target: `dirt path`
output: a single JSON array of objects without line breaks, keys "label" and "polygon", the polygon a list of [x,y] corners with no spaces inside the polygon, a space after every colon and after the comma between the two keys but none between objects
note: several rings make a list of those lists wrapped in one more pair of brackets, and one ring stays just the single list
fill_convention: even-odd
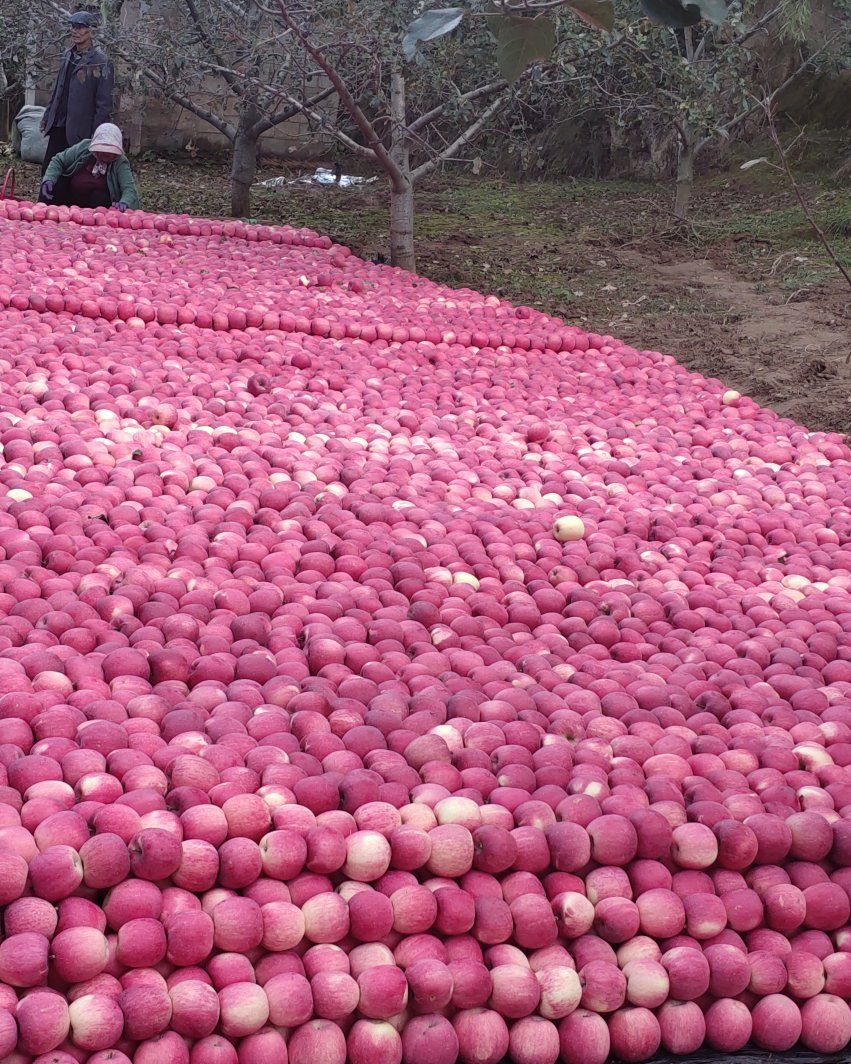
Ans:
[{"label": "dirt path", "polygon": [[706,258],[661,263],[624,253],[620,257],[623,266],[646,271],[649,285],[657,292],[667,292],[672,300],[685,296],[703,305],[700,312],[686,321],[668,320],[679,343],[676,355],[689,366],[705,374],[722,378],[785,415],[809,424],[814,422],[838,431],[851,432],[851,320],[836,312],[836,299],[809,298],[800,303],[783,292],[736,275]]}]

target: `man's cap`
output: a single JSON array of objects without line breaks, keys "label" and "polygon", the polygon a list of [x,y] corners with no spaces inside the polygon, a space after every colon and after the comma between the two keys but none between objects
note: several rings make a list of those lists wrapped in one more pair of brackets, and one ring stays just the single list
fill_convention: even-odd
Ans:
[{"label": "man's cap", "polygon": [[70,15],[67,20],[70,25],[91,28],[95,28],[98,24],[97,18],[93,13],[85,11],[79,11]]}]

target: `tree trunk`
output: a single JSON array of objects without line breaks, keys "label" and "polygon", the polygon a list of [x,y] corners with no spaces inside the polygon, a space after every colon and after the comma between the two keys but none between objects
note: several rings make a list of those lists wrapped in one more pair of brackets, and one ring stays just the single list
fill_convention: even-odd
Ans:
[{"label": "tree trunk", "polygon": [[[684,120],[678,128],[679,137],[677,163],[677,178],[674,212],[676,219],[687,220],[694,183],[695,144],[688,121]],[[691,27],[685,27],[684,33],[685,59],[690,68],[694,66],[694,41]]]},{"label": "tree trunk", "polygon": [[414,188],[409,181],[403,187],[391,189],[390,224],[391,265],[413,272],[416,267],[415,259],[413,226],[414,214]]},{"label": "tree trunk", "polygon": [[250,191],[256,177],[259,149],[259,138],[256,127],[261,115],[254,107],[249,105],[241,115],[233,145],[231,176],[231,213],[233,217],[247,217],[250,212]]},{"label": "tree trunk", "polygon": [[36,82],[33,57],[37,54],[38,46],[38,38],[34,26],[34,19],[31,15],[27,22],[27,31],[24,81],[25,93],[25,105],[32,106],[36,104]]},{"label": "tree trunk", "polygon": [[0,60],[0,136],[3,140],[10,138],[12,119],[9,101],[6,100],[6,95],[8,91],[8,82],[2,62]]},{"label": "tree trunk", "polygon": [[405,79],[398,68],[391,73],[391,97],[390,101],[391,135],[390,155],[402,173],[402,179],[393,182],[391,188],[390,215],[390,252],[392,265],[413,272],[415,271],[414,231],[414,186],[410,166],[410,155],[406,125]]},{"label": "tree trunk", "polygon": [[[117,121],[121,126],[128,148],[128,155],[138,156],[142,149],[143,127],[143,109],[139,105],[137,91],[133,89],[133,79],[129,77],[125,79],[119,76],[119,96]],[[126,2],[112,5],[111,16],[115,23],[120,39],[127,40],[138,30],[141,14],[141,0],[126,0]],[[126,73],[130,73],[122,62]]]},{"label": "tree trunk", "polygon": [[674,211],[675,217],[679,220],[687,220],[694,182],[695,147],[688,128],[684,126],[678,148],[676,193]]}]

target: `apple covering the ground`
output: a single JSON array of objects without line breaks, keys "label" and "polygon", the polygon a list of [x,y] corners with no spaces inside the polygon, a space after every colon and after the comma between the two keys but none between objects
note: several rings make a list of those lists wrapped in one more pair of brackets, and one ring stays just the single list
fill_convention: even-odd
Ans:
[{"label": "apple covering the ground", "polygon": [[674,361],[500,300],[367,263],[314,232],[175,217],[2,203],[0,212],[0,1060],[5,1064],[435,1064],[595,1064],[745,1047],[837,1053],[851,1041],[851,454],[841,437],[809,432]]}]

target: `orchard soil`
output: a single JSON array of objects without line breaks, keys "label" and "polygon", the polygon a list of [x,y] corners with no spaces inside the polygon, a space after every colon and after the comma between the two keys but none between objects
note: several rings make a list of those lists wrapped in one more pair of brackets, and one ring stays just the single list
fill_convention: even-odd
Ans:
[{"label": "orchard soil", "polygon": [[[698,182],[690,224],[676,224],[671,214],[672,190],[666,186],[610,181],[515,182],[473,177],[458,170],[420,188],[417,204],[416,240],[419,272],[437,281],[494,293],[639,345],[673,354],[686,366],[738,389],[809,428],[851,433],[851,291],[816,240],[784,179],[763,167],[742,173],[734,164],[730,171]],[[292,186],[281,190],[254,189],[252,200],[253,220],[314,228],[349,246],[364,258],[387,254],[386,192],[381,179],[367,189]],[[228,175],[225,161],[147,158],[133,163],[147,209],[216,217],[227,215]],[[841,182],[831,182],[821,172],[800,174],[803,193],[846,268],[851,267],[851,196]],[[280,163],[262,168],[260,179],[299,172]],[[38,178],[34,167],[23,173],[22,195],[32,195]]]}]

